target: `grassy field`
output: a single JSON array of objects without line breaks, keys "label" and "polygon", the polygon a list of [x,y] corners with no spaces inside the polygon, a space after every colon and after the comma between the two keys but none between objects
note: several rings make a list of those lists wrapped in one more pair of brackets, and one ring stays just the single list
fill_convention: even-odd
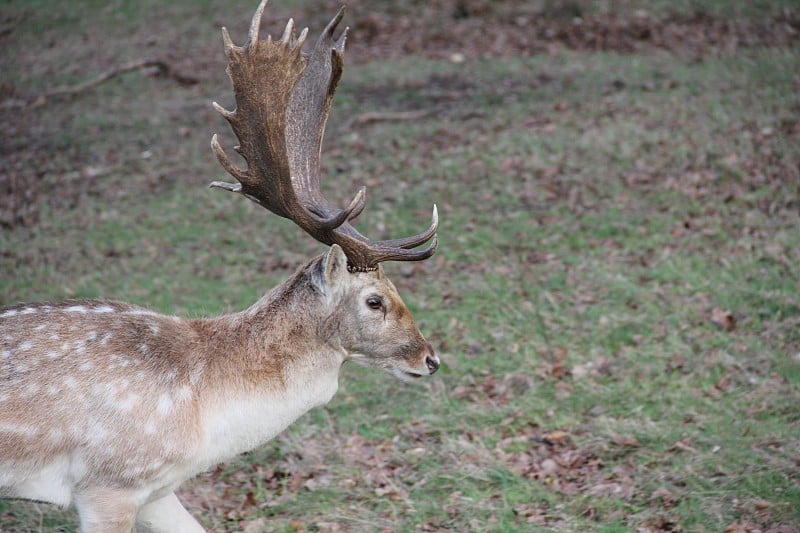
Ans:
[{"label": "grassy field", "polygon": [[[489,57],[476,53],[438,57],[423,50],[383,62],[360,50],[370,4],[353,1],[348,62],[329,124],[323,156],[327,194],[341,203],[363,184],[368,185],[368,206],[357,225],[373,236],[396,236],[422,230],[434,200],[440,208],[440,252],[421,264],[386,266],[422,329],[444,360],[442,370],[420,387],[401,384],[382,374],[345,366],[339,393],[327,407],[311,412],[273,442],[186,484],[179,496],[210,531],[663,531],[798,532],[800,517],[800,49],[795,45],[711,47],[701,55],[646,45],[630,52],[553,46],[542,53]],[[238,197],[205,186],[224,175],[207,145],[213,132],[232,145],[232,134],[209,102],[232,103],[218,29],[224,23],[241,42],[255,1],[174,2],[166,9],[153,2],[39,2],[13,0],[2,6],[0,232],[0,304],[71,297],[109,297],[184,316],[209,316],[247,306],[322,248],[291,224]],[[0,531],[75,531],[75,515],[43,504],[0,501]],[[35,99],[54,87],[77,83],[118,64],[142,57],[159,57],[196,83],[133,71],[71,98]],[[800,21],[792,2],[756,3],[740,1],[730,9],[742,24],[774,15]],[[280,20],[297,13],[335,12],[335,2],[274,2],[268,24],[274,34]],[[414,121],[359,122],[364,113],[421,110],[430,114]],[[666,2],[609,2],[609,8],[668,10]],[[695,1],[680,5],[716,18],[720,4]]]}]

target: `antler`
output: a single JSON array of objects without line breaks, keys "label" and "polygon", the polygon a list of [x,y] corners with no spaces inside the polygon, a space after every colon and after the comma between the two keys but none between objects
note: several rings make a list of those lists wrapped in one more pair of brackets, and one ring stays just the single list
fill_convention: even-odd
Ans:
[{"label": "antler", "polygon": [[[262,0],[252,20],[247,43],[242,47],[234,45],[226,29],[222,29],[226,55],[229,61],[227,72],[232,82],[236,103],[235,111],[228,111],[214,102],[214,106],[229,122],[240,143],[235,149],[247,161],[247,170],[239,168],[232,163],[218,142],[216,134],[212,137],[211,145],[220,163],[239,183],[213,182],[210,186],[242,194],[274,213],[291,220],[321,243],[341,245],[348,259],[349,268],[354,271],[374,270],[380,262],[392,260],[415,261],[429,258],[437,248],[438,213],[434,204],[431,226],[423,232],[407,238],[372,242],[356,230],[349,222],[360,214],[365,204],[365,187],[361,188],[345,209],[334,208],[322,195],[320,188],[320,155],[322,141],[335,90],[342,73],[346,28],[336,40],[333,34],[345,11],[344,5],[323,31],[310,55],[301,52],[308,31],[306,27],[297,37],[291,18],[280,40],[274,42],[271,36],[259,41],[259,27],[267,0]],[[421,250],[412,250],[432,239],[431,245]]]}]

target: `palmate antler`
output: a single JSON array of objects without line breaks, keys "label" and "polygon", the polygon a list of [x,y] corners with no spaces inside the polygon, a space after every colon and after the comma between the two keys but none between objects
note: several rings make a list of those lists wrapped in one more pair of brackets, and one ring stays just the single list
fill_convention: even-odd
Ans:
[{"label": "palmate antler", "polygon": [[[360,214],[365,204],[365,187],[361,188],[346,209],[334,208],[322,195],[320,189],[320,151],[325,128],[336,86],[342,74],[346,29],[336,40],[332,36],[346,9],[341,8],[322,33],[310,55],[303,54],[301,50],[307,35],[307,28],[296,37],[293,20],[289,21],[280,40],[259,40],[259,27],[267,0],[262,0],[252,20],[247,43],[242,48],[233,44],[227,31],[223,28],[225,52],[229,62],[227,71],[233,85],[236,103],[235,112],[227,111],[214,102],[214,106],[229,122],[240,143],[235,149],[247,161],[247,170],[238,168],[228,158],[214,134],[211,144],[221,164],[240,184],[213,182],[211,186],[242,194],[274,213],[291,220],[321,243],[341,245],[348,259],[349,268],[354,271],[374,270],[380,262],[392,260],[405,261],[423,260],[433,255],[437,246],[438,213],[434,204],[431,226],[426,231],[407,238],[372,242],[356,230],[349,222]],[[432,239],[431,245],[421,250],[412,250]]]}]

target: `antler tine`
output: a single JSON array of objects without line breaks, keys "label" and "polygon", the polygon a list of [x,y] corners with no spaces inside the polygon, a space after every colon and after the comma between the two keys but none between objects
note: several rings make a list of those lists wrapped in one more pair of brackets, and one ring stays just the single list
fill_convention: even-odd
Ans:
[{"label": "antler tine", "polygon": [[[350,203],[348,207],[320,221],[318,227],[320,231],[331,231],[341,227],[350,220],[356,218],[363,210],[365,206],[366,187],[362,187]],[[320,216],[324,216],[322,213],[316,213]]]},{"label": "antler tine", "polygon": [[259,32],[264,10],[269,0],[262,0],[257,8],[251,21],[248,37],[249,43],[253,43],[253,44],[258,42]]},{"label": "antler tine", "polygon": [[[421,260],[433,255],[437,247],[438,211],[434,205],[431,225],[422,233],[406,238],[373,242],[358,232],[350,223],[365,208],[365,187],[359,190],[345,209],[334,208],[322,195],[320,185],[320,151],[334,92],[342,74],[347,28],[336,38],[334,34],[345,13],[345,5],[332,18],[318,38],[309,55],[301,54],[301,48],[308,35],[307,27],[296,38],[294,21],[289,19],[280,39],[275,41],[270,36],[259,42],[259,30],[267,0],[261,0],[251,22],[248,43],[242,47],[235,46],[223,28],[223,38],[229,63],[227,71],[232,82],[236,101],[235,111],[229,111],[214,103],[214,108],[227,119],[240,142],[236,149],[247,163],[247,169],[242,169],[233,164],[214,135],[211,146],[221,166],[240,183],[213,182],[211,186],[242,194],[274,213],[290,219],[316,239],[328,245],[340,244],[353,271],[374,270],[380,262],[391,260]],[[431,240],[431,244],[423,250],[411,250]]]},{"label": "antler tine", "polygon": [[224,49],[226,56],[230,59],[232,52],[236,47],[233,43],[228,31],[226,27],[222,27],[221,31],[222,31],[223,40],[224,44]]},{"label": "antler tine", "polygon": [[292,37],[294,33],[294,21],[290,18],[286,25],[284,32],[280,40],[281,43],[285,45],[290,45]]},{"label": "antler tine", "polygon": [[[323,31],[320,36],[320,41],[324,38],[332,39],[333,33],[343,18],[346,11],[346,5],[342,5],[336,15],[331,20]],[[338,52],[343,52],[343,48],[347,27],[336,42]],[[341,48],[338,47],[340,40],[341,42]]]},{"label": "antler tine", "polygon": [[295,43],[295,48],[302,48],[303,45],[307,37],[308,33],[308,29],[306,26],[301,32]]},{"label": "antler tine", "polygon": [[[230,160],[219,143],[216,134],[214,134],[211,141],[211,145],[219,162],[228,173],[240,180],[247,179],[248,177],[247,172],[235,166]],[[215,187],[221,187],[221,182],[214,181],[210,186]],[[222,108],[221,107],[222,111],[227,111]],[[240,184],[238,188],[242,188]]]},{"label": "antler tine", "polygon": [[409,249],[419,246],[430,240],[434,237],[438,228],[438,210],[436,205],[434,203],[431,223],[428,229],[416,235],[404,238],[381,241],[375,243],[376,246]]}]

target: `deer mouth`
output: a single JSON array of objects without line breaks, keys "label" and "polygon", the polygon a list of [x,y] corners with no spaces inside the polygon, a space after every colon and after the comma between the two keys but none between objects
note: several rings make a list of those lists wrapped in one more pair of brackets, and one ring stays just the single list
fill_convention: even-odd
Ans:
[{"label": "deer mouth", "polygon": [[422,377],[423,377],[422,374],[412,372],[404,371],[403,372],[404,374],[409,377],[413,379],[418,379]]}]

